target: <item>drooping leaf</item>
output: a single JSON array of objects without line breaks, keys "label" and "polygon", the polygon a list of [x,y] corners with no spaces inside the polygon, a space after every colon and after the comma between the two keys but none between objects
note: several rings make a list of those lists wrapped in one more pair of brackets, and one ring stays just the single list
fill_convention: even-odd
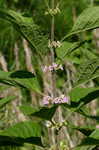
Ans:
[{"label": "drooping leaf", "polygon": [[71,103],[69,109],[74,112],[75,111],[81,113],[79,112],[81,108],[85,105],[89,103],[93,100],[99,97],[99,88],[77,88],[79,87],[75,88],[74,89],[70,91],[69,96],[70,94]]},{"label": "drooping leaf", "polygon": [[9,127],[9,128],[2,131],[0,131],[0,135],[9,136],[17,137],[24,138],[28,138],[33,136],[34,137],[40,137],[41,135],[41,129],[39,124],[35,122],[29,121],[23,121],[25,122],[21,122],[16,124],[11,127]]},{"label": "drooping leaf", "polygon": [[85,44],[91,40],[85,40],[83,41],[76,42],[70,43],[72,42],[66,42],[66,41],[61,43],[61,46],[57,48],[56,49],[57,58],[62,61],[64,62],[64,60],[68,61],[68,60],[72,62],[72,63],[79,64],[83,63],[83,61],[89,58],[92,59],[96,59],[97,57],[92,51],[87,49],[86,47],[81,47]]},{"label": "drooping leaf", "polygon": [[40,139],[41,135],[41,129],[39,124],[31,121],[24,121],[26,122],[21,122],[16,124],[16,125],[11,126],[13,127],[9,127],[9,128],[2,131],[0,131],[0,146],[11,146],[9,145],[21,146],[25,143],[28,143],[37,145],[42,146],[41,137]]},{"label": "drooping leaf", "polygon": [[[77,87],[75,88],[72,90],[71,89],[69,96],[70,94],[70,98],[72,102],[80,102],[82,98],[83,99],[86,99],[86,96],[87,96],[95,92],[96,90],[98,94],[99,90],[99,88],[83,88]],[[95,99],[97,95],[94,94],[94,100]],[[93,98],[89,98],[92,99],[93,99]],[[88,100],[86,100],[86,101],[87,101]]]},{"label": "drooping leaf", "polygon": [[67,41],[63,42],[61,46],[60,47],[56,49],[57,56],[62,59],[64,59],[66,55],[69,55],[77,49],[83,45],[86,41],[78,42],[70,43],[72,42],[65,42]]},{"label": "drooping leaf", "polygon": [[64,39],[74,34],[75,34],[89,30],[94,29],[99,27],[99,14],[98,16],[99,12],[99,7],[97,6],[93,6],[95,7],[90,7],[84,10],[77,19],[71,31],[68,35],[64,37]]},{"label": "drooping leaf", "polygon": [[74,112],[74,111],[79,113],[85,116],[87,116],[83,114],[81,110],[81,108],[85,105],[89,103],[93,100],[99,97],[99,88],[74,88],[70,93],[71,102],[70,107],[71,111]]},{"label": "drooping leaf", "polygon": [[21,106],[20,108],[23,113],[27,115],[33,116],[46,120],[51,120],[56,111],[56,110],[58,106],[53,106],[49,108],[45,107],[39,108],[35,108],[28,106]]},{"label": "drooping leaf", "polygon": [[16,71],[10,74],[10,78],[13,80],[14,78],[14,81],[20,85],[22,85],[22,86],[35,91],[38,92],[40,92],[41,88],[40,90],[40,85],[39,84],[36,76],[32,73],[27,71],[23,71],[19,70],[20,71]]},{"label": "drooping leaf", "polygon": [[18,70],[20,71],[10,72],[5,72],[0,70],[0,82],[2,82],[2,83],[14,86],[18,86],[26,88],[30,90],[33,90],[39,93],[40,91],[40,86],[36,77],[33,73],[26,71]]},{"label": "drooping leaf", "polygon": [[74,86],[77,86],[83,83],[87,82],[92,79],[97,78],[99,75],[99,59],[97,58],[98,59],[89,60],[80,65],[80,66],[77,72],[77,79],[75,83],[74,82]]},{"label": "drooping leaf", "polygon": [[88,147],[93,146],[99,146],[99,129],[97,129],[93,131],[90,135],[91,136],[89,136],[83,140],[82,140],[81,144],[80,144],[73,150],[80,150],[81,147],[81,150],[83,150],[83,146],[84,147],[90,146]]},{"label": "drooping leaf", "polygon": [[30,115],[38,111],[39,109],[37,107],[33,107],[28,105],[22,105],[21,107],[20,105],[20,110],[26,115]]},{"label": "drooping leaf", "polygon": [[94,131],[94,128],[90,127],[75,127],[74,129],[78,130],[79,131],[85,135],[88,136]]},{"label": "drooping leaf", "polygon": [[93,126],[77,126],[67,121],[66,124],[67,122],[66,126],[68,126],[68,127],[73,129],[79,131],[85,135],[88,136],[95,130],[95,127]]},{"label": "drooping leaf", "polygon": [[92,138],[98,139],[99,141],[99,130],[98,127],[95,131],[94,130],[90,136]]},{"label": "drooping leaf", "polygon": [[15,96],[11,96],[4,98],[0,99],[0,109],[2,107],[14,99],[15,99]]},{"label": "drooping leaf", "polygon": [[82,109],[80,108],[77,112],[86,117],[87,118],[94,120],[99,121],[99,116],[97,115],[98,116],[93,115],[89,115],[89,113],[87,113]]},{"label": "drooping leaf", "polygon": [[[77,95],[76,94],[72,93],[73,94],[76,95],[74,98],[73,97],[73,102],[71,98],[71,103],[69,104],[62,104],[62,106],[70,111],[71,113],[74,112],[80,113],[82,115],[88,118],[96,120],[99,120],[99,116],[95,116],[87,114],[82,111],[83,110],[83,106],[91,102],[91,101],[97,99],[95,98],[99,98],[99,88],[93,88],[93,90],[91,89],[88,90],[91,92],[87,93],[88,91],[85,93],[85,97],[83,92],[81,93],[82,95],[82,99],[81,97],[78,93]],[[79,92],[81,89],[78,90],[78,91]],[[76,96],[79,95],[78,96],[78,97]]]},{"label": "drooping leaf", "polygon": [[80,148],[84,146],[91,146],[89,145],[95,146],[99,146],[99,139],[94,138],[90,137],[89,137],[85,139],[84,139],[78,147],[79,148],[80,146]]},{"label": "drooping leaf", "polygon": [[35,49],[36,51],[37,49],[37,52],[41,51],[41,48],[43,53],[47,48],[48,39],[47,36],[43,35],[43,34],[38,26],[35,24],[34,23],[32,19],[32,18],[22,16],[21,14],[12,10],[10,10],[0,9],[0,18],[4,19],[10,22],[16,30],[20,33],[21,33],[21,34]]}]

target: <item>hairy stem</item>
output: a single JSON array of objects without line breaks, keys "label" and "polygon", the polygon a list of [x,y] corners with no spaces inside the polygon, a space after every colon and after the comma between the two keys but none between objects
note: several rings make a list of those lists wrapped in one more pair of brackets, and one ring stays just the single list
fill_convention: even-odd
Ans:
[{"label": "hairy stem", "polygon": [[[54,40],[54,31],[55,25],[55,21],[54,14],[51,19],[51,42],[55,41]],[[51,57],[53,63],[54,61],[54,49],[55,48],[51,47]],[[54,0],[52,0],[52,9],[54,9]]]},{"label": "hairy stem", "polygon": [[[53,71],[51,74],[51,93],[52,97],[55,97],[56,93],[55,95],[56,92],[54,91],[56,91],[55,80],[55,74]],[[51,44],[54,40],[54,33],[55,25],[55,21],[54,14],[51,18],[51,40],[50,38],[51,42]],[[51,66],[54,61],[54,47],[51,46],[50,50],[51,54]],[[53,138],[52,139],[52,144],[55,145],[55,136],[54,131],[55,130],[51,129],[51,133]],[[56,1],[52,0],[51,3],[51,8],[53,11],[54,7],[54,2]]]},{"label": "hairy stem", "polygon": [[[51,42],[55,41],[54,40],[54,38],[55,34],[54,36],[55,32],[54,33],[55,29],[55,16],[53,15],[51,19]],[[57,94],[56,93],[55,90],[56,92],[55,81],[55,73],[52,73],[52,95],[53,97]],[[54,47],[51,46],[51,50],[50,48],[51,54],[51,63],[55,62],[54,61]],[[52,7],[51,5],[52,9],[53,11],[54,9],[54,5],[55,1],[53,0],[51,2]]]}]

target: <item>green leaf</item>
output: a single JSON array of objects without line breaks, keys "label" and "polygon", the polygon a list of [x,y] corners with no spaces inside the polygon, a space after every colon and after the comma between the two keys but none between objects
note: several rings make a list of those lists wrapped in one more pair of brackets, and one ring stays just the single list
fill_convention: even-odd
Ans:
[{"label": "green leaf", "polygon": [[99,27],[99,14],[98,16],[99,12],[99,7],[97,6],[93,7],[90,7],[84,10],[77,19],[71,31],[68,35],[64,37],[64,39],[74,34],[75,34],[89,30],[94,29]]},{"label": "green leaf", "polygon": [[53,106],[49,108],[45,107],[40,108],[36,108],[29,106],[21,106],[20,108],[23,113],[27,115],[34,116],[38,118],[40,118],[46,120],[51,120],[56,111],[56,110],[58,106],[56,105],[57,106]]},{"label": "green leaf", "polygon": [[60,44],[62,45],[54,50],[56,50],[57,58],[62,61],[66,60],[67,62],[68,60],[72,62],[72,63],[79,64],[83,63],[83,61],[89,58],[92,59],[96,59],[97,57],[93,52],[85,47],[84,48],[84,44],[85,44],[91,40],[85,40],[83,41],[77,42],[73,42],[73,43],[65,41]]},{"label": "green leaf", "polygon": [[23,71],[19,70],[20,71],[16,71],[10,74],[10,78],[13,80],[14,78],[14,80],[17,84],[22,85],[22,86],[35,91],[38,92],[40,92],[41,88],[40,90],[40,86],[36,77],[33,73],[27,71]]},{"label": "green leaf", "polygon": [[99,75],[99,59],[97,58],[98,59],[89,60],[80,65],[80,66],[77,72],[78,72],[77,75],[77,77],[75,78],[77,78],[74,84],[74,86],[78,86],[83,83],[87,82],[92,79],[97,78]]},{"label": "green leaf", "polygon": [[71,106],[74,110],[75,111],[79,111],[80,108],[83,108],[81,107],[87,104],[93,100],[99,97],[99,88],[75,88],[70,92]]},{"label": "green leaf", "polygon": [[99,130],[98,127],[95,131],[94,130],[90,136],[92,138],[98,139],[99,141]]},{"label": "green leaf", "polygon": [[[76,51],[80,49],[77,49],[82,46],[86,41],[78,42],[73,42],[75,43],[66,42],[66,41],[62,43],[61,47],[57,48],[56,49],[57,57],[63,60],[64,59],[68,59],[66,60],[70,59],[70,60],[74,59],[75,60],[73,57],[72,55],[72,57],[70,56],[69,55],[76,50]],[[77,58],[76,57],[76,59],[77,59]]]},{"label": "green leaf", "polygon": [[26,115],[30,115],[38,111],[40,109],[36,107],[32,107],[28,105],[23,105],[19,107],[22,112]]},{"label": "green leaf", "polygon": [[39,50],[40,52],[42,47],[42,52],[46,50],[47,48],[48,39],[47,36],[43,35],[43,34],[38,26],[35,24],[34,23],[32,19],[33,18],[27,17],[22,16],[20,13],[19,13],[12,10],[10,10],[0,9],[0,18],[1,18],[10,22],[16,30],[20,33],[21,33],[21,34],[35,49],[36,51],[37,49],[37,53]]},{"label": "green leaf", "polygon": [[21,146],[25,143],[36,144],[34,145],[42,146],[41,140],[40,136],[41,138],[41,129],[39,124],[31,121],[24,121],[26,122],[21,122],[16,124],[11,127],[9,127],[9,128],[2,131],[0,131],[0,146],[11,146],[9,145]]},{"label": "green leaf", "polygon": [[70,96],[71,104],[62,104],[63,107],[68,109],[72,112],[76,112],[79,113],[84,116],[91,119],[98,120],[99,120],[99,116],[92,116],[87,114],[82,111],[84,105],[88,104],[89,103],[93,100],[99,97],[99,88],[74,88],[69,94]]},{"label": "green leaf", "polygon": [[99,139],[94,139],[96,138],[87,137],[89,138],[85,138],[81,143],[78,147],[77,145],[77,149],[74,150],[78,150],[78,148],[83,148],[84,145],[84,147],[86,146],[90,147],[88,146],[99,146]]},{"label": "green leaf", "polygon": [[41,89],[37,79],[35,75],[33,73],[26,71],[18,70],[20,71],[10,72],[5,72],[0,70],[0,82],[2,82],[2,83],[14,86],[17,86],[26,88],[30,90],[32,90],[36,92],[40,93]]},{"label": "green leaf", "polygon": [[4,106],[8,103],[14,99],[15,99],[15,96],[11,96],[4,98],[0,99],[0,108]]},{"label": "green leaf", "polygon": [[82,133],[87,136],[89,136],[95,129],[95,127],[93,126],[80,126],[80,127],[73,124],[67,121],[66,122],[66,126],[68,126],[68,127],[73,129],[76,130],[80,131]]},{"label": "green leaf", "polygon": [[99,129],[97,129],[93,131],[90,136],[89,136],[83,140],[82,140],[81,144],[77,146],[74,150],[80,150],[81,147],[81,150],[83,150],[83,147],[90,146],[99,146]]},{"label": "green leaf", "polygon": [[79,131],[85,135],[88,136],[94,131],[94,128],[90,127],[85,126],[87,127],[77,127],[73,128]]},{"label": "green leaf", "polygon": [[41,129],[39,124],[35,122],[29,121],[23,121],[25,122],[21,122],[16,124],[11,127],[9,127],[9,128],[2,131],[0,131],[0,135],[6,136],[10,136],[23,138],[36,137],[40,137],[41,135]]},{"label": "green leaf", "polygon": [[[74,89],[70,91],[69,96],[70,94],[70,98],[72,102],[78,102],[82,100],[80,99],[83,99],[87,96],[96,91],[99,91],[99,88],[84,88],[76,87],[78,88],[74,88]],[[95,97],[96,99],[96,95],[94,95]]]},{"label": "green leaf", "polygon": [[90,113],[86,113],[83,109],[84,108],[80,108],[77,112],[86,117],[87,118],[97,121],[99,121],[99,116],[91,115],[88,114]]}]

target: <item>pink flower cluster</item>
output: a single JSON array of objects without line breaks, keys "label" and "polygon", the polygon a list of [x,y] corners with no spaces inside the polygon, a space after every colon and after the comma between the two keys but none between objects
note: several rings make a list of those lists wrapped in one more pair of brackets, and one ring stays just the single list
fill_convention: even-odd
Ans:
[{"label": "pink flower cluster", "polygon": [[68,102],[68,98],[64,95],[61,95],[61,96],[54,98],[50,96],[45,96],[43,99],[43,104],[45,105],[52,104],[56,104],[67,103]]},{"label": "pink flower cluster", "polygon": [[43,69],[43,73],[44,71],[45,73],[49,71],[52,71],[60,69],[63,70],[63,68],[61,64],[59,65],[55,63],[53,63],[53,64],[49,66],[45,66]]},{"label": "pink flower cluster", "polygon": [[99,129],[99,125],[95,125],[97,126],[95,127]]}]

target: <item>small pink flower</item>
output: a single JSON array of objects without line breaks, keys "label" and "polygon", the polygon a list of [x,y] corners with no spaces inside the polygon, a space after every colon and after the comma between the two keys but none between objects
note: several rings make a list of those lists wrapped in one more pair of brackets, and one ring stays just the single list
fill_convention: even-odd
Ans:
[{"label": "small pink flower", "polygon": [[62,96],[54,98],[50,96],[45,96],[43,99],[43,104],[45,105],[52,104],[56,104],[67,103],[68,102],[68,98],[64,95],[60,95]]},{"label": "small pink flower", "polygon": [[58,64],[54,63],[52,65],[55,70],[58,66]]},{"label": "small pink flower", "polygon": [[45,73],[49,71],[58,70],[59,69],[63,70],[63,69],[62,65],[59,65],[55,63],[51,63],[53,64],[49,66],[45,66],[43,69],[43,73],[44,71]]},{"label": "small pink flower", "polygon": [[53,71],[53,66],[49,66],[48,69],[49,71]]},{"label": "small pink flower", "polygon": [[50,101],[51,97],[49,96],[45,96],[43,99],[43,103],[44,105],[48,105]]},{"label": "small pink flower", "polygon": [[43,100],[43,104],[46,105],[50,104],[49,103],[49,101],[45,100]]},{"label": "small pink flower", "polygon": [[99,125],[96,125],[96,128],[99,128]]},{"label": "small pink flower", "polygon": [[59,97],[56,97],[53,101],[53,103],[57,104],[61,102],[60,101]]},{"label": "small pink flower", "polygon": [[66,97],[64,97],[62,101],[64,103],[68,102],[68,98]]},{"label": "small pink flower", "polygon": [[60,103],[58,104],[63,103],[67,103],[68,102],[68,98],[64,95],[61,95],[61,96],[54,99],[53,102],[56,104]]}]

